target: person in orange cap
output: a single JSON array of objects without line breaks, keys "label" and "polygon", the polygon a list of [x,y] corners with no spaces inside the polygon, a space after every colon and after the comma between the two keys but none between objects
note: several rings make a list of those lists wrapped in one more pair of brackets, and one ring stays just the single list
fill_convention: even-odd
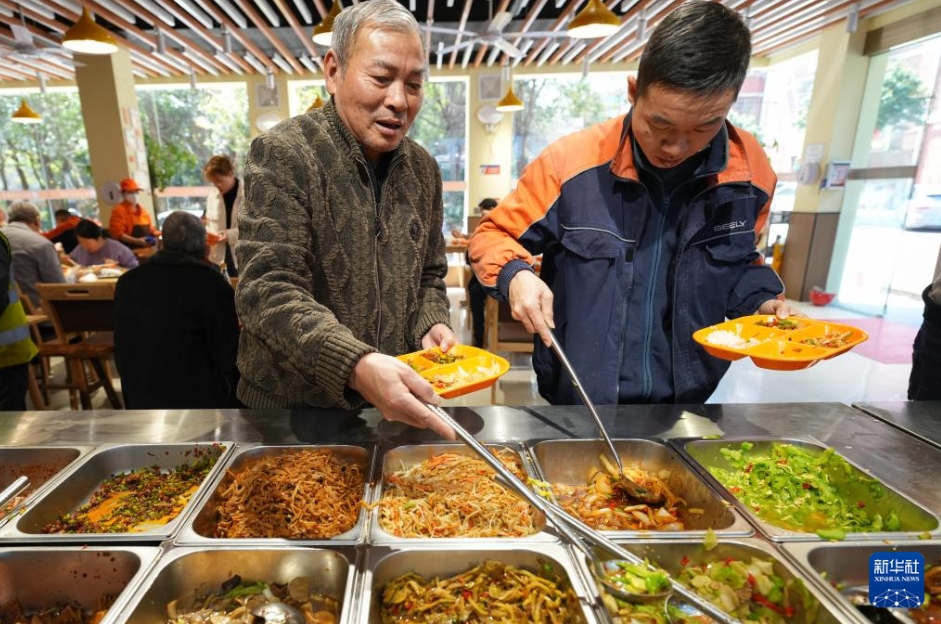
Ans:
[{"label": "person in orange cap", "polygon": [[112,238],[134,248],[150,247],[156,244],[156,240],[160,233],[153,225],[149,214],[137,201],[137,195],[141,189],[133,178],[126,178],[120,181],[120,187],[123,197],[123,201],[115,206],[111,215],[108,229]]}]

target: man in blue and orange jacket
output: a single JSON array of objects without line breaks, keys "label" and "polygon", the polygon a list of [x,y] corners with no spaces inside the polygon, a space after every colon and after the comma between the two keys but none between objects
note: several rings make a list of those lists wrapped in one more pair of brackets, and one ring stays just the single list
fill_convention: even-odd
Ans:
[{"label": "man in blue and orange jacket", "polygon": [[[739,15],[719,3],[702,1],[682,4],[657,26],[644,50],[636,78],[627,78],[631,112],[556,141],[525,169],[516,188],[479,226],[470,242],[469,253],[477,278],[499,298],[508,299],[514,317],[539,336],[533,358],[540,392],[551,404],[571,404],[581,402],[550,349],[549,327],[553,329],[589,395],[596,403],[700,403],[712,394],[730,363],[710,356],[692,340],[693,331],[731,318],[751,314],[800,315],[781,298],[784,288],[775,271],[761,264],[755,241],[768,215],[776,179],[767,157],[754,137],[725,120],[745,78],[751,53],[750,34]],[[543,253],[541,276],[533,272],[534,256]]]}]

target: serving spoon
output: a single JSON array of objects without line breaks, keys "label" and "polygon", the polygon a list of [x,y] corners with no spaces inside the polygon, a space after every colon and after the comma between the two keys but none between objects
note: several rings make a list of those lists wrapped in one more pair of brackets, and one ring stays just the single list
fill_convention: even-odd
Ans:
[{"label": "serving spoon", "polygon": [[[452,428],[457,436],[494,470],[498,479],[524,500],[540,511],[578,548],[584,552],[591,549],[581,541],[583,539],[624,561],[637,564],[648,565],[640,557],[628,551],[566,512],[555,504],[537,495],[508,469],[480,442],[458,423],[444,410],[438,406],[426,403],[426,407],[446,424]],[[678,595],[714,620],[723,624],[732,624],[738,621],[691,590],[669,577],[673,593]],[[636,602],[641,600],[639,596],[631,594]]]},{"label": "serving spoon", "polygon": [[648,504],[657,504],[663,502],[665,497],[662,492],[655,492],[636,483],[626,475],[620,457],[593,404],[584,389],[576,373],[551,329],[549,333],[551,341],[550,347],[556,355],[565,370],[577,392],[593,418],[597,428],[604,440],[617,466],[619,483],[628,495],[641,502]]},{"label": "serving spoon", "polygon": [[305,616],[296,608],[283,602],[277,601],[266,603],[255,608],[251,612],[259,624],[305,624]]}]

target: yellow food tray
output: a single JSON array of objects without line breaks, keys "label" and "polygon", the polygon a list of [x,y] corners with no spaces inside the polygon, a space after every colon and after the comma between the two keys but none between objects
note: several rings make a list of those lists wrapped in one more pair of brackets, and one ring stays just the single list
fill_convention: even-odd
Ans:
[{"label": "yellow food tray", "polygon": [[413,368],[432,385],[436,393],[445,398],[452,398],[489,387],[501,376],[509,370],[509,362],[503,358],[482,349],[463,345],[456,345],[444,354],[438,347],[398,356],[398,358]]},{"label": "yellow food tray", "polygon": [[775,370],[798,370],[810,367],[820,361],[842,354],[868,339],[868,333],[858,328],[824,320],[790,317],[786,320],[796,326],[784,328],[774,315],[753,315],[731,320],[698,330],[692,336],[712,356],[733,361],[748,356],[758,367]]}]

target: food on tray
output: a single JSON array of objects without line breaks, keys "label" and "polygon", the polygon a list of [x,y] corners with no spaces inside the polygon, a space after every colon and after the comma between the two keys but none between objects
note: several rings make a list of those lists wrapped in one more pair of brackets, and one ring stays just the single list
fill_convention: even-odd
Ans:
[{"label": "food on tray", "polygon": [[672,586],[668,573],[658,568],[652,567],[649,562],[639,563],[633,563],[621,560],[616,562],[616,567],[609,568],[607,563],[605,567],[605,577],[606,581],[615,585],[624,591],[636,595],[653,595],[662,594],[670,590]]},{"label": "food on tray", "polygon": [[655,475],[644,469],[625,467],[625,473],[632,481],[654,493],[663,493],[664,503],[655,505],[643,504],[630,497],[620,484],[617,468],[603,455],[599,457],[604,469],[592,468],[586,485],[571,485],[560,483],[553,483],[549,486],[559,505],[570,514],[580,519],[591,527],[600,530],[654,530],[677,531],[685,529],[678,513],[678,506],[684,502],[670,491],[665,482],[670,473],[665,470]]},{"label": "food on tray", "polygon": [[801,341],[802,343],[818,347],[833,348],[837,348],[845,346],[852,335],[852,331],[840,332],[830,331],[823,336],[818,338],[807,338]]},{"label": "food on tray", "polygon": [[64,602],[60,601],[53,604],[45,605],[35,610],[24,611],[19,601],[15,598],[0,604],[0,624],[98,624],[104,617],[115,600],[115,596],[109,595],[100,596],[94,608],[86,608],[74,601]]},{"label": "food on tray", "polygon": [[334,537],[351,529],[356,523],[365,486],[365,479],[361,465],[336,457],[331,449],[304,449],[263,457],[238,471],[229,471],[217,510],[216,538],[258,538],[318,539]]},{"label": "food on tray", "polygon": [[286,584],[244,581],[238,574],[220,584],[206,584],[167,604],[168,624],[255,624],[260,619],[251,612],[270,603],[282,602],[299,610],[304,615],[305,624],[334,624],[339,619],[340,605],[337,599],[312,591],[312,578],[305,576],[296,577]]},{"label": "food on tray", "polygon": [[64,515],[43,527],[43,533],[131,533],[152,530],[168,523],[177,516],[208,475],[218,457],[208,453],[193,462],[180,465],[169,471],[164,471],[158,466],[146,467],[108,477],[93,493],[88,502],[73,513]]},{"label": "food on tray", "polygon": [[470,371],[463,367],[457,367],[455,371],[450,373],[441,373],[433,375],[429,380],[436,389],[445,389],[459,385],[467,385],[481,381],[500,374],[501,367],[498,362],[493,362],[492,366],[478,366],[476,370]]},{"label": "food on tray", "polygon": [[798,322],[791,319],[781,319],[776,316],[769,316],[756,322],[756,325],[784,330],[794,330],[800,328],[802,325]]},{"label": "food on tray", "polygon": [[[710,467],[710,472],[741,501],[764,521],[788,530],[803,532],[814,532],[826,539],[841,539],[846,532],[900,531],[900,519],[896,511],[885,504],[880,506],[888,511],[885,515],[871,512],[867,504],[884,499],[887,495],[883,485],[855,469],[831,447],[817,453],[790,444],[778,443],[772,444],[770,454],[749,453],[753,447],[752,443],[744,441],[738,449],[719,449],[732,468]],[[864,489],[868,500],[856,496],[851,499],[835,480],[847,485],[854,484],[853,490]]]},{"label": "food on tray", "polygon": [[421,352],[420,356],[437,364],[448,364],[456,362],[465,358],[465,356],[453,351],[443,352],[438,348]]},{"label": "food on tray", "polygon": [[392,580],[382,589],[380,615],[382,624],[395,624],[413,622],[503,622],[510,623],[523,622],[558,623],[575,621],[579,602],[573,591],[565,586],[563,578],[556,573],[552,565],[545,563],[538,574],[501,562],[488,560],[463,573],[447,578],[434,578],[427,581],[416,573],[407,573]]},{"label": "food on tray", "polygon": [[[533,508],[493,480],[494,470],[479,458],[453,453],[442,453],[409,468],[403,468],[386,476],[381,499],[377,504],[379,508],[379,523],[382,529],[395,536],[412,538],[425,537],[518,537],[537,533]],[[493,452],[512,472],[525,481],[526,477],[518,456],[508,449],[502,448]]]},{"label": "food on tray", "polygon": [[786,581],[774,572],[774,561],[752,557],[750,563],[732,558],[695,565],[685,565],[676,576],[677,580],[714,604],[730,615],[744,621],[765,624],[782,624],[789,622],[799,607],[808,615],[805,621],[812,622],[817,620],[812,615],[820,605],[810,594],[800,579]]},{"label": "food on tray", "polygon": [[760,342],[754,338],[747,339],[743,338],[733,331],[725,330],[717,330],[710,333],[706,339],[709,344],[737,349],[742,349],[757,345]]}]

